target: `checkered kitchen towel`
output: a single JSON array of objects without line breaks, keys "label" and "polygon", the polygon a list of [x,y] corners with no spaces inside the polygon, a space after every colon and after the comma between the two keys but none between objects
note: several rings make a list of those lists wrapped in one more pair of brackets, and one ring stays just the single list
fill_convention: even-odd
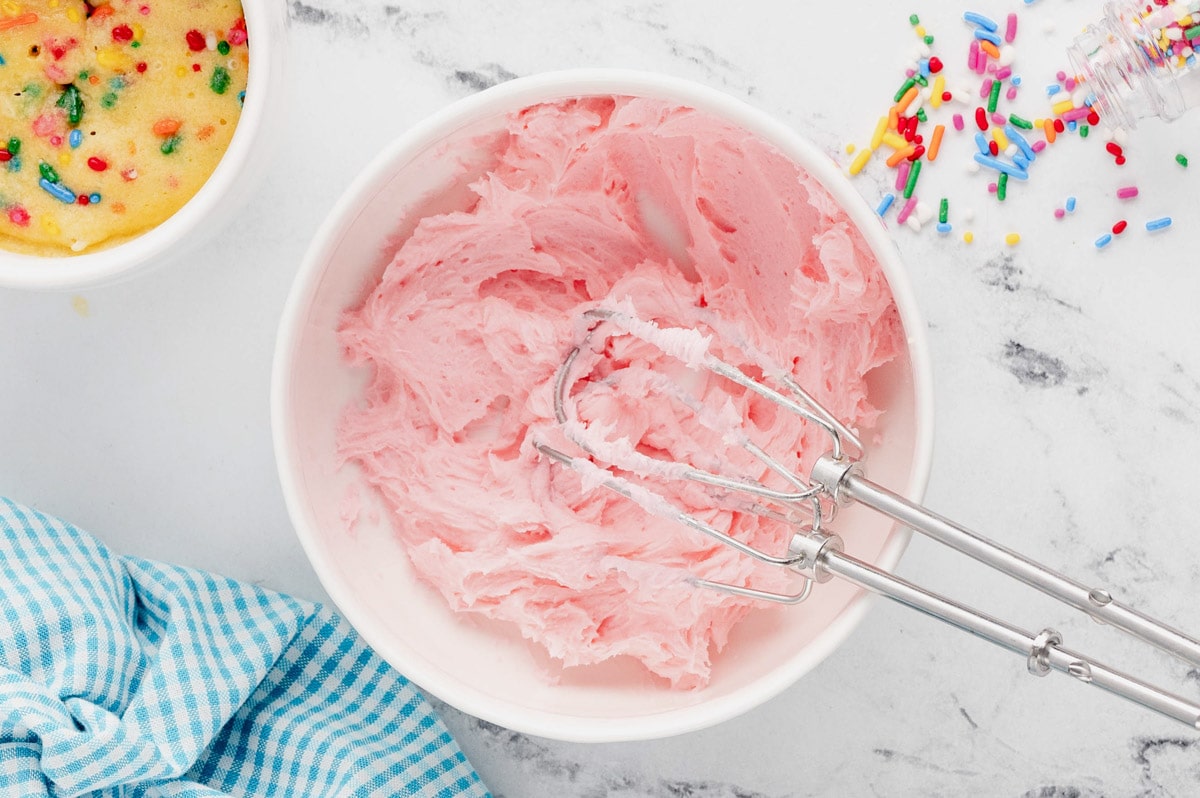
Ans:
[{"label": "checkered kitchen towel", "polygon": [[326,796],[488,796],[487,790],[424,698],[362,642],[345,621],[319,606],[195,570],[115,554],[77,528],[0,498],[0,797],[89,796],[105,797]]}]

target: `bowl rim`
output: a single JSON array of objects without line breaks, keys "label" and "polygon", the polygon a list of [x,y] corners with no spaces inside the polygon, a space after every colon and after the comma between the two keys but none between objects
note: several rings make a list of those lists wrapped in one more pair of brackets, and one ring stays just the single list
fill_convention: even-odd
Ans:
[{"label": "bowl rim", "polygon": [[[390,176],[386,169],[407,153],[417,153],[448,131],[481,118],[542,102],[587,95],[632,95],[666,99],[713,113],[763,137],[817,179],[853,220],[887,276],[905,331],[914,391],[914,447],[909,482],[900,493],[919,501],[927,485],[932,462],[932,376],[925,327],[899,254],[881,222],[828,154],[766,112],[708,86],[665,74],[621,69],[583,68],[542,73],[508,81],[454,102],[422,120],[397,137],[360,172],[332,208],[314,235],[285,304],[278,329],[271,381],[271,422],[277,468],[289,516],[311,565],[334,603],[371,646],[409,679],[463,712],[522,733],[573,742],[614,742],[662,738],[712,726],[748,711],[781,693],[840,646],[862,619],[875,596],[863,591],[796,657],[747,685],[708,701],[629,720],[583,717],[515,705],[485,693],[405,655],[366,611],[360,611],[352,586],[323,557],[316,525],[306,513],[297,439],[292,436],[289,389],[293,365],[308,313],[324,271],[323,265],[339,244],[344,228]],[[911,530],[894,525],[876,563],[889,570],[896,566],[911,537]]]},{"label": "bowl rim", "polygon": [[276,99],[278,76],[284,54],[285,22],[278,4],[269,0],[241,0],[243,15],[252,40],[249,55],[246,96],[230,143],[217,165],[196,193],[177,211],[158,225],[119,244],[81,255],[44,257],[0,249],[0,287],[49,291],[86,288],[124,278],[169,256],[170,250],[218,212],[221,204],[236,186],[256,153],[256,144]]}]

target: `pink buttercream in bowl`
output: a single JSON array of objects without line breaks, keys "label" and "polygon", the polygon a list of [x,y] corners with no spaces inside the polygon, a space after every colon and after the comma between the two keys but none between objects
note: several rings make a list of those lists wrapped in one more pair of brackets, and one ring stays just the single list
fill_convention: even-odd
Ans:
[{"label": "pink buttercream in bowl", "polygon": [[[538,454],[535,441],[571,449],[553,415],[555,371],[579,334],[579,313],[597,306],[632,308],[644,319],[714,333],[713,352],[752,368],[763,358],[785,366],[838,416],[867,434],[872,476],[919,498],[929,466],[928,378],[923,341],[896,257],[876,221],[827,160],[781,125],[713,91],[657,76],[589,71],[514,81],[463,102],[403,138],[351,189],[313,244],[282,325],[274,385],[276,441],[284,487],[301,539],[332,597],[379,651],[416,682],[465,711],[526,732],[577,740],[636,739],[698,728],[744,710],[784,688],[842,640],[862,612],[862,597],[847,584],[823,584],[806,604],[778,609],[691,585],[692,576],[772,590],[786,589],[792,578],[642,508]],[[640,342],[617,337],[576,399],[579,413],[616,446],[704,466],[725,461],[753,476],[751,462],[682,406],[659,397],[658,374],[682,380],[714,413],[735,421],[802,473],[827,446],[821,434],[715,377],[705,377]],[[750,543],[782,552],[791,531],[756,515],[720,507],[700,489],[656,481],[673,502]],[[882,519],[850,510],[837,520],[851,553],[889,568],[908,539]],[[685,360],[695,357],[697,338],[672,343]],[[613,368],[629,378],[603,380]]]}]

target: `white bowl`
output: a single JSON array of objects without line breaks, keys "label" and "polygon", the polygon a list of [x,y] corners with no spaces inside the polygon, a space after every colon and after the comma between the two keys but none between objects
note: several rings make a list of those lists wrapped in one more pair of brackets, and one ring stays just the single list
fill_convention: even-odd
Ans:
[{"label": "white bowl", "polygon": [[265,172],[270,156],[271,134],[281,113],[286,88],[283,80],[286,51],[286,6],[276,0],[241,0],[250,41],[247,91],[242,112],[227,151],[204,185],[182,208],[154,228],[115,246],[75,256],[43,257],[0,250],[0,287],[46,290],[77,289],[115,282],[157,265],[168,257],[184,253],[227,224]]},{"label": "white bowl", "polygon": [[[337,462],[334,434],[345,407],[358,396],[365,375],[345,365],[335,331],[344,310],[359,305],[420,217],[462,207],[465,190],[445,191],[456,171],[444,153],[464,157],[463,143],[497,127],[505,114],[544,101],[589,95],[630,95],[663,99],[717,115],[761,136],[819,180],[858,226],[889,279],[908,339],[907,357],[877,372],[873,384],[888,410],[868,464],[872,478],[916,500],[922,496],[928,474],[932,441],[929,366],[923,327],[899,257],[879,221],[829,158],[788,128],[763,113],[710,88],[661,75],[609,70],[578,70],[513,80],[458,102],[411,129],[380,155],[345,193],[315,237],[285,307],[274,360],[272,418],[277,463],[291,518],[312,565],[338,607],[380,654],[414,682],[462,711],[521,732],[571,741],[616,741],[661,737],[709,726],[756,706],[795,682],[846,639],[867,608],[864,593],[837,580],[820,586],[804,605],[755,611],[735,629],[729,647],[715,659],[712,683],[697,691],[673,691],[632,663],[572,670],[559,684],[549,684],[531,646],[505,625],[454,614],[433,591],[417,581],[380,511],[362,513],[351,531],[343,517],[346,497],[361,481],[357,468]],[[840,514],[837,525],[851,553],[887,568],[896,566],[910,534],[857,507]]]}]

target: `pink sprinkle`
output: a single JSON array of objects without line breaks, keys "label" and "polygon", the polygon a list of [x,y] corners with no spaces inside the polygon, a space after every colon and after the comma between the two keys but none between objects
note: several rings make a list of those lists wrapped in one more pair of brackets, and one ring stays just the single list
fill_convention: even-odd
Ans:
[{"label": "pink sprinkle", "polygon": [[986,100],[989,96],[992,88],[994,84],[994,80],[990,78],[987,78],[982,81],[980,91],[980,97]]},{"label": "pink sprinkle", "polygon": [[240,28],[235,28],[230,30],[226,38],[230,45],[236,46],[244,44],[247,42],[247,32]]},{"label": "pink sprinkle", "polygon": [[1017,86],[1010,86],[1006,93],[1006,98],[1011,101],[1015,99],[1017,95],[1018,91]]},{"label": "pink sprinkle", "polygon": [[28,225],[31,217],[27,211],[20,205],[16,205],[8,209],[8,217],[11,222],[18,226],[24,227]]},{"label": "pink sprinkle", "polygon": [[1012,43],[1015,39],[1017,31],[1017,15],[1014,13],[1008,13],[1006,23],[1005,41],[1008,43]]},{"label": "pink sprinkle", "polygon": [[965,125],[963,117],[960,113],[955,113],[952,117],[952,122],[955,130],[960,131],[964,129]]},{"label": "pink sprinkle", "polygon": [[1127,187],[1122,187],[1117,190],[1117,197],[1120,199],[1131,199],[1137,197],[1139,192],[1137,186],[1125,186]]},{"label": "pink sprinkle", "polygon": [[1065,81],[1066,77],[1066,73],[1061,70],[1056,73],[1056,77],[1057,81],[1061,83],[1061,82]]},{"label": "pink sprinkle", "polygon": [[916,206],[918,201],[915,195],[909,199],[901,209],[896,220],[898,224],[904,224]]},{"label": "pink sprinkle", "polygon": [[911,166],[911,162],[906,159],[901,161],[897,171],[896,190],[901,191],[905,189]]},{"label": "pink sprinkle", "polygon": [[32,128],[35,134],[40,137],[45,137],[53,134],[59,128],[59,120],[53,113],[43,113],[36,118],[32,124]]},{"label": "pink sprinkle", "polygon": [[1086,107],[1075,108],[1062,114],[1061,118],[1064,122],[1068,122],[1086,118],[1090,112],[1090,109]]},{"label": "pink sprinkle", "polygon": [[980,51],[978,44],[978,40],[973,39],[970,44],[968,54],[968,70],[977,71],[977,67]]},{"label": "pink sprinkle", "polygon": [[49,143],[54,147],[58,147],[62,145],[63,141],[62,137],[58,135],[52,135],[49,139]]},{"label": "pink sprinkle", "polygon": [[1012,71],[1011,67],[1006,66],[998,70],[995,75],[996,79],[1001,80],[1005,80],[1012,75]]},{"label": "pink sprinkle", "polygon": [[991,119],[992,123],[998,127],[1002,128],[1008,120],[1004,115],[998,112],[992,112]]},{"label": "pink sprinkle", "polygon": [[977,74],[982,75],[986,73],[989,63],[989,58],[987,53],[981,49],[980,49],[977,56],[976,69]]},{"label": "pink sprinkle", "polygon": [[1046,148],[1047,144],[1045,140],[1038,140],[1031,145],[1031,149],[1036,153],[1040,153]]},{"label": "pink sprinkle", "polygon": [[1077,84],[1073,78],[1067,78],[1064,84],[1065,90],[1069,92],[1074,90]]},{"label": "pink sprinkle", "polygon": [[988,184],[987,188],[988,192],[994,194],[998,192],[998,188],[997,183],[993,182]]},{"label": "pink sprinkle", "polygon": [[911,68],[905,69],[905,74],[906,78],[911,78],[915,76],[916,72]]},{"label": "pink sprinkle", "polygon": [[1054,212],[1054,217],[1057,219],[1061,219],[1065,217],[1065,210],[1061,208],[1057,208]]},{"label": "pink sprinkle", "polygon": [[142,5],[138,8],[140,13],[145,16],[150,14],[152,9],[147,5]]}]

